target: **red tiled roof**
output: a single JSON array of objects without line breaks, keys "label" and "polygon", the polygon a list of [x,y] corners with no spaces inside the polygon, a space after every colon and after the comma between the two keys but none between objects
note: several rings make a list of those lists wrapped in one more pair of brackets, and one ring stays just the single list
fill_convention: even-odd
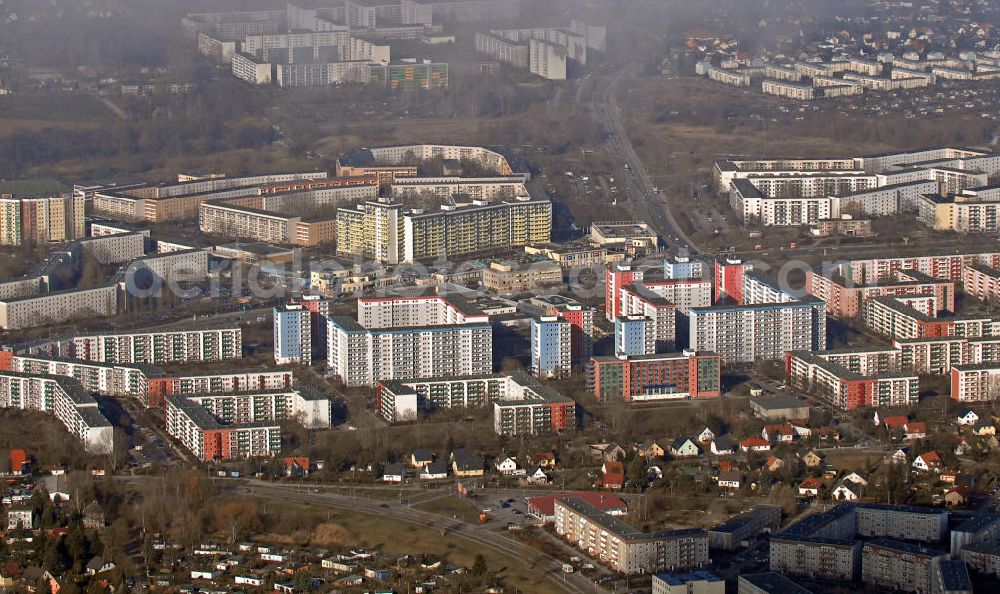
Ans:
[{"label": "red tiled roof", "polygon": [[886,417],[883,423],[886,427],[891,428],[897,427],[901,428],[907,424],[908,420],[907,416],[889,416],[891,417]]},{"label": "red tiled roof", "polygon": [[528,508],[537,511],[541,516],[554,516],[554,506],[556,500],[572,497],[579,497],[596,508],[604,512],[615,511],[627,511],[627,506],[621,498],[614,494],[602,492],[572,492],[554,495],[532,497],[527,500]]}]

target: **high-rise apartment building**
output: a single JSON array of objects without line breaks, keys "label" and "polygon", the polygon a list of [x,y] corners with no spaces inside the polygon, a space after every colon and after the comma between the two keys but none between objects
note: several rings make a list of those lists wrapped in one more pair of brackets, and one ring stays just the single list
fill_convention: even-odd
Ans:
[{"label": "high-rise apartment building", "polygon": [[301,304],[285,304],[273,309],[273,325],[274,359],[277,364],[300,364],[309,365],[312,361],[311,325],[312,313]]},{"label": "high-rise apartment building", "polygon": [[571,325],[568,320],[555,316],[544,316],[531,319],[531,370],[534,375],[541,377],[563,378],[570,376],[572,359],[571,348]]}]

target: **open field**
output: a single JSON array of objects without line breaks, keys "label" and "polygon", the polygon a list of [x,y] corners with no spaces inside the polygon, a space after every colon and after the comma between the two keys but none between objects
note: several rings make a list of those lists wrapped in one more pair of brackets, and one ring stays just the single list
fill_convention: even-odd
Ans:
[{"label": "open field", "polygon": [[[485,558],[490,572],[498,574],[508,586],[516,587],[520,591],[542,594],[555,594],[561,591],[538,579],[533,568],[524,566],[505,555],[477,547],[471,547],[464,539],[397,520],[369,514],[329,510],[314,506],[296,503],[286,503],[301,512],[316,517],[317,526],[307,537],[308,542],[318,546],[367,547],[376,548],[386,555],[424,554],[438,556],[451,562],[468,567],[472,567],[477,553],[482,553]],[[274,540],[281,540],[281,536],[275,536]]]},{"label": "open field", "polygon": [[0,193],[11,193],[20,196],[27,196],[51,194],[57,194],[65,191],[69,188],[57,179],[51,178],[37,178],[33,179],[23,179],[7,181],[0,181]]},{"label": "open field", "polygon": [[0,97],[0,136],[23,130],[38,130],[48,128],[78,129],[96,126],[113,121],[113,116],[99,100],[89,95],[67,95],[33,96],[10,95]]}]

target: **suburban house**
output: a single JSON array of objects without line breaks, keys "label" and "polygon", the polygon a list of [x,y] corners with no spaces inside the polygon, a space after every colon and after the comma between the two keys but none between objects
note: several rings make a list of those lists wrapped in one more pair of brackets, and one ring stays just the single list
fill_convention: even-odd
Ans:
[{"label": "suburban house", "polygon": [[784,467],[784,461],[778,457],[771,455],[765,464],[765,468],[770,472],[776,472]]},{"label": "suburban house", "polygon": [[715,436],[714,432],[707,426],[695,434],[695,438],[699,443],[706,444],[710,443],[714,441],[716,436]]},{"label": "suburban house", "polygon": [[845,479],[835,488],[831,495],[834,500],[839,501],[857,501],[861,495],[863,487],[860,483]]},{"label": "suburban house", "polygon": [[969,408],[962,408],[959,412],[956,420],[957,424],[964,426],[974,426],[980,419],[979,415],[976,412]]},{"label": "suburban house", "polygon": [[534,464],[541,468],[548,469],[556,469],[557,461],[555,453],[551,452],[540,452],[532,455],[531,459]]},{"label": "suburban house", "polygon": [[619,445],[612,443],[604,443],[600,444],[594,444],[590,445],[590,449],[593,459],[600,461],[616,461],[624,459],[626,455],[626,451]]},{"label": "suburban house", "polygon": [[818,497],[820,493],[825,487],[819,479],[815,477],[808,477],[799,483],[798,490],[800,496],[805,497]]},{"label": "suburban house", "polygon": [[625,475],[624,464],[619,461],[608,461],[603,464],[601,471],[603,475],[602,482],[602,486],[607,489],[615,490],[619,490],[623,488],[625,483]]},{"label": "suburban house", "polygon": [[423,480],[435,480],[446,479],[448,476],[448,464],[444,461],[436,461],[425,465],[418,476]]},{"label": "suburban house", "polygon": [[679,437],[670,445],[670,452],[673,457],[695,457],[699,455],[700,451],[698,446],[693,439],[686,437]]},{"label": "suburban house", "polygon": [[969,488],[964,486],[950,488],[944,495],[945,505],[948,507],[956,507],[965,505],[967,503],[970,492]]},{"label": "suburban house", "polygon": [[781,424],[777,424],[765,425],[761,433],[761,437],[766,440],[781,443],[790,443],[795,440],[796,434],[794,428],[790,423],[785,423]]},{"label": "suburban house", "polygon": [[524,469],[520,469],[516,461],[513,457],[505,457],[501,458],[498,458],[495,465],[498,473],[508,476],[513,476],[517,474],[519,470],[521,475],[525,474]]},{"label": "suburban house", "polygon": [[98,502],[94,499],[83,511],[83,526],[87,529],[101,529],[105,527],[106,519],[103,510]]},{"label": "suburban house", "polygon": [[927,435],[926,424],[923,422],[918,422],[910,421],[905,424],[903,429],[904,431],[904,438],[907,440],[913,440],[924,439]]},{"label": "suburban house", "polygon": [[898,431],[902,431],[909,420],[907,416],[889,416],[884,419],[883,425],[889,432]]},{"label": "suburban house", "polygon": [[740,449],[744,452],[752,451],[757,452],[763,452],[770,451],[771,447],[770,443],[766,440],[761,438],[749,438],[740,442]]},{"label": "suburban house", "polygon": [[744,476],[739,470],[730,470],[729,471],[720,473],[718,480],[718,487],[729,489],[739,489],[743,486]]},{"label": "suburban house", "polygon": [[810,451],[802,456],[802,460],[806,467],[811,468],[815,468],[820,466],[823,462],[823,457],[818,453],[814,451]]},{"label": "suburban house", "polygon": [[929,471],[939,469],[942,464],[940,457],[935,451],[929,451],[918,456],[911,465],[915,470],[922,471]]},{"label": "suburban house", "polygon": [[978,436],[987,436],[996,435],[996,426],[990,421],[983,419],[981,419],[972,425],[972,432]]},{"label": "suburban house", "polygon": [[424,448],[417,448],[411,453],[410,462],[410,466],[416,468],[422,468],[433,462],[435,458],[435,454],[432,450]]},{"label": "suburban house", "polygon": [[405,467],[401,464],[394,463],[385,465],[383,472],[382,481],[388,483],[401,483],[406,477],[406,472]]},{"label": "suburban house", "polygon": [[96,556],[87,563],[85,568],[88,575],[94,575],[112,570],[117,566],[112,561],[106,560],[100,556]]},{"label": "suburban house", "polygon": [[908,463],[908,458],[909,448],[899,448],[889,456],[890,462],[893,464],[904,464]]},{"label": "suburban house", "polygon": [[479,477],[484,475],[484,466],[483,459],[479,456],[464,448],[458,448],[452,454],[452,470],[455,477]]},{"label": "suburban house", "polygon": [[532,484],[537,484],[539,485],[548,484],[551,480],[549,476],[542,467],[537,467],[534,472],[527,476],[527,481]]},{"label": "suburban house", "polygon": [[863,486],[867,486],[868,482],[866,478],[862,475],[856,471],[852,471],[852,472],[842,477],[842,481],[850,481],[858,484]]},{"label": "suburban house", "polygon": [[642,457],[651,458],[661,458],[666,454],[664,449],[656,440],[650,440],[637,447],[638,454]]},{"label": "suburban house", "polygon": [[308,475],[310,470],[310,459],[307,457],[284,457],[283,462],[284,470],[287,477],[300,477]]},{"label": "suburban house", "polygon": [[710,449],[713,454],[718,456],[729,455],[733,454],[735,450],[735,445],[732,439],[728,436],[723,435],[714,439],[711,444]]}]

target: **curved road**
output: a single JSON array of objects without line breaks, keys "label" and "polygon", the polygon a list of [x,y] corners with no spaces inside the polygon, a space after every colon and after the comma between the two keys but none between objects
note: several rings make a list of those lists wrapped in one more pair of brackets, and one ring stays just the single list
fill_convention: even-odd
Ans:
[{"label": "curved road", "polygon": [[445,518],[440,515],[395,504],[369,500],[361,500],[341,495],[319,492],[307,492],[266,484],[250,483],[248,496],[273,500],[296,501],[348,511],[391,517],[412,524],[443,531],[474,543],[479,546],[505,555],[540,573],[553,585],[572,594],[582,594],[586,592],[607,593],[581,574],[564,574],[560,569],[561,561],[530,546],[482,526]]}]

